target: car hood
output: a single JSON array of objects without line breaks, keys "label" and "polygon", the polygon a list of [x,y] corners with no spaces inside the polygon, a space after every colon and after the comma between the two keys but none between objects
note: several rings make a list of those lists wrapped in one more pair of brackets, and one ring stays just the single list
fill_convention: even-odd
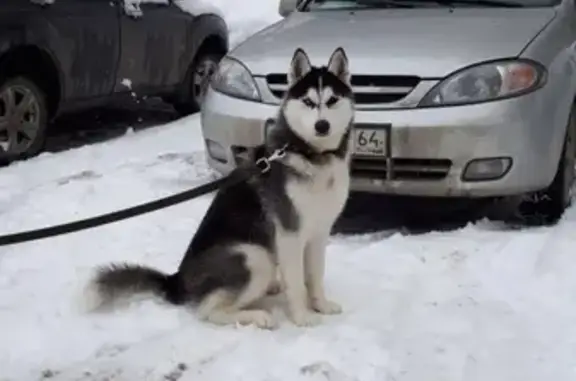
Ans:
[{"label": "car hood", "polygon": [[518,56],[527,45],[554,17],[555,11],[551,8],[454,8],[428,8],[424,9],[388,9],[350,12],[346,11],[332,11],[296,13],[259,32],[237,47],[231,54],[245,63],[254,75],[265,75],[269,73],[286,72],[294,50],[301,46],[309,55],[313,64],[325,64],[333,50],[338,46],[343,46],[349,58],[352,72],[366,74],[415,75],[425,78],[439,78],[468,65],[492,59]]}]

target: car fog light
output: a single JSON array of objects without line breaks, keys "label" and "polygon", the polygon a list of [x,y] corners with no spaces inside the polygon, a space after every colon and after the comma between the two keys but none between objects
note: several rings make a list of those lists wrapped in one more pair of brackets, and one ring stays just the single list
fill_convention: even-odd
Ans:
[{"label": "car fog light", "polygon": [[487,158],[483,159],[475,159],[469,162],[466,166],[462,176],[462,181],[480,181],[495,180],[504,176],[510,169],[512,162],[511,158]]},{"label": "car fog light", "polygon": [[214,141],[210,140],[207,139],[205,142],[207,151],[209,155],[210,156],[214,159],[222,163],[226,163],[227,162],[227,158],[226,151],[223,146],[218,143]]}]

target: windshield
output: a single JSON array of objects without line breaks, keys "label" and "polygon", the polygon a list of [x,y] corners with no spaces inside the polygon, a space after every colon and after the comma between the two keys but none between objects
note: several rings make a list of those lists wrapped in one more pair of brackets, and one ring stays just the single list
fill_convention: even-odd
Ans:
[{"label": "windshield", "polygon": [[[484,8],[489,7],[500,7],[499,2],[505,5],[512,1],[502,0],[485,1],[479,0],[384,0],[309,0],[304,2],[303,11],[343,10],[355,10],[379,8],[396,8],[400,7],[407,8],[416,8],[446,6],[455,7],[480,7]],[[525,7],[529,8],[536,7],[548,7],[558,5],[562,0],[514,0],[513,2],[516,7]]]}]

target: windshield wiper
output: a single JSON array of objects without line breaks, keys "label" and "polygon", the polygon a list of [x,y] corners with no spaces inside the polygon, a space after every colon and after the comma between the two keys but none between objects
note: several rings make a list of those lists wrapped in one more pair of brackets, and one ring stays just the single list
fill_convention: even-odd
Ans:
[{"label": "windshield wiper", "polygon": [[362,5],[373,6],[377,6],[381,3],[389,3],[398,4],[402,3],[408,5],[409,3],[413,3],[411,6],[412,8],[414,3],[434,3],[439,5],[452,6],[456,4],[462,4],[481,5],[491,7],[519,8],[524,7],[524,4],[511,0],[357,0],[357,4]]},{"label": "windshield wiper", "polygon": [[414,8],[415,6],[407,1],[403,0],[357,0],[356,5],[364,6],[371,8]]},{"label": "windshield wiper", "polygon": [[[460,3],[461,4],[474,4],[488,6],[498,7],[515,8],[519,8],[524,7],[524,4],[515,1],[505,0],[430,0],[442,5],[451,5]],[[428,0],[416,0],[419,1],[430,1]]]}]

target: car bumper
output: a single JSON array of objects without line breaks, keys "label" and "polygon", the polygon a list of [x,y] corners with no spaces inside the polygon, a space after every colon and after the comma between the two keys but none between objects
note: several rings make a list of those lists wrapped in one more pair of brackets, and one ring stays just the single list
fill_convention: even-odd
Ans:
[{"label": "car bumper", "polygon": [[[557,166],[559,154],[550,123],[545,117],[543,94],[536,92],[524,96],[495,102],[454,107],[357,111],[355,118],[356,124],[377,125],[390,124],[390,160],[378,160],[362,158],[355,155],[353,159],[351,190],[356,191],[404,195],[442,197],[487,197],[513,195],[543,189],[551,183]],[[242,161],[254,159],[254,149],[264,142],[264,121],[276,114],[278,106],[236,99],[210,89],[201,114],[203,134],[207,148],[209,165],[225,175]],[[470,174],[470,162],[489,158],[492,162],[473,165],[485,175],[481,178],[466,179],[465,173]],[[507,169],[504,164],[501,158],[510,163]]]}]

